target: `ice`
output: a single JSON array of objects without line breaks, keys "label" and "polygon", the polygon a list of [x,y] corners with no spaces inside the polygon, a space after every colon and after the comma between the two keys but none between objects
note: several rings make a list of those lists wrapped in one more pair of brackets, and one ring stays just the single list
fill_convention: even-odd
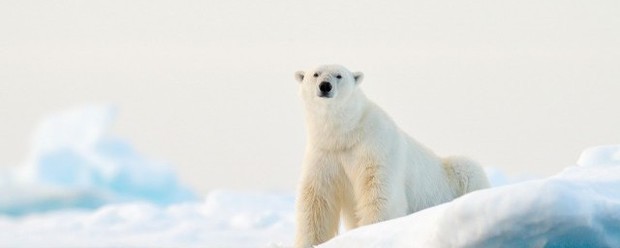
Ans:
[{"label": "ice", "polygon": [[35,131],[31,153],[26,163],[13,171],[5,172],[0,177],[0,214],[19,215],[35,212],[69,208],[94,208],[110,203],[137,201],[145,201],[160,205],[165,205],[197,199],[190,189],[182,185],[169,165],[143,156],[133,149],[129,143],[108,133],[117,113],[113,107],[104,105],[82,107],[51,115],[44,120]]},{"label": "ice", "polygon": [[0,247],[237,247],[248,247],[275,246],[292,243],[294,225],[293,210],[294,196],[290,193],[262,192],[240,192],[221,190],[213,190],[201,201],[177,179],[175,171],[167,164],[141,156],[128,142],[109,133],[117,111],[112,106],[86,106],[51,115],[42,122],[36,130],[30,155],[24,165],[13,170],[0,172]]},{"label": "ice", "polygon": [[343,234],[319,247],[620,247],[620,162],[617,155],[620,151],[620,146],[605,146],[588,149],[581,156],[578,166],[570,167],[556,176],[541,180],[534,180],[480,191],[469,194],[450,202],[400,218],[357,229]]}]

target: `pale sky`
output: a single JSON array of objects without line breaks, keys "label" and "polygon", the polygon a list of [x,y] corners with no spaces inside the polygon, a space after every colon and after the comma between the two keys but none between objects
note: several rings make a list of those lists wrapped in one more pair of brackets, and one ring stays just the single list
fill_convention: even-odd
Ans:
[{"label": "pale sky", "polygon": [[51,112],[91,103],[111,103],[118,106],[120,113],[113,132],[131,142],[146,156],[166,161],[176,166],[182,179],[201,192],[217,188],[266,190],[293,190],[298,179],[306,137],[301,102],[298,98],[294,72],[320,64],[337,63],[366,74],[361,86],[368,96],[384,108],[406,132],[441,155],[467,155],[487,166],[496,167],[514,175],[521,174],[548,176],[574,164],[581,150],[589,146],[620,143],[620,1],[599,1],[496,1],[316,1],[88,1],[0,1],[0,167],[20,165],[27,159],[32,132],[38,121]]}]

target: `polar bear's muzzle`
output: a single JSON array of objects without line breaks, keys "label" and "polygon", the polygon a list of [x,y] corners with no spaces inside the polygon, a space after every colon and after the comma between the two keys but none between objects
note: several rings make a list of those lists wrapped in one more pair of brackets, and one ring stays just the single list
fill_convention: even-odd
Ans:
[{"label": "polar bear's muzzle", "polygon": [[318,95],[319,97],[330,98],[333,96],[332,91],[333,87],[331,83],[326,81],[324,81],[319,84],[319,93]]}]

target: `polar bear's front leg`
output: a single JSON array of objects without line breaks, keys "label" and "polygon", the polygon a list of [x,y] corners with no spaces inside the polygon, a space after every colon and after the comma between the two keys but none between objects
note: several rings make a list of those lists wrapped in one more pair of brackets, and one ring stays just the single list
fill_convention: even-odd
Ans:
[{"label": "polar bear's front leg", "polygon": [[342,172],[335,166],[322,159],[317,159],[317,161],[305,165],[304,172],[299,190],[297,204],[297,230],[295,246],[298,248],[321,244],[335,236],[338,232],[339,216],[341,208],[341,197],[339,197],[342,176]]},{"label": "polar bear's front leg", "polygon": [[357,209],[356,213],[359,218],[358,226],[362,226],[372,224],[385,220],[389,218],[387,211],[388,201],[387,196],[389,195],[387,187],[384,182],[385,175],[381,174],[380,170],[378,165],[370,163],[363,166],[361,172],[355,185],[356,195],[358,198]]}]

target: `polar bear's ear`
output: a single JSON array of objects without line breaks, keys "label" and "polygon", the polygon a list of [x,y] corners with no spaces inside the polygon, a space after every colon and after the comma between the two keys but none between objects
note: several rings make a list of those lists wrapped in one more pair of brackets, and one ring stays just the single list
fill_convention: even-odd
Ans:
[{"label": "polar bear's ear", "polygon": [[298,71],[295,73],[295,77],[297,81],[301,83],[303,81],[305,73],[304,71]]},{"label": "polar bear's ear", "polygon": [[353,73],[353,77],[355,81],[355,83],[356,85],[360,83],[361,83],[361,80],[362,82],[364,76],[362,72],[355,72]]}]

